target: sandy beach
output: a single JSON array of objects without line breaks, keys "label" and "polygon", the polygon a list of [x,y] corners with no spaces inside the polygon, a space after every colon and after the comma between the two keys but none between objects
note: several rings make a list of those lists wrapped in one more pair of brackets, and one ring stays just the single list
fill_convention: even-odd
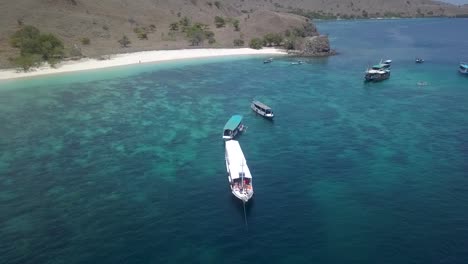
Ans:
[{"label": "sandy beach", "polygon": [[283,50],[272,48],[266,48],[258,50],[247,48],[240,48],[238,49],[195,49],[173,50],[169,50],[147,51],[131,53],[109,55],[109,59],[104,60],[92,59],[87,58],[75,61],[68,61],[60,63],[54,68],[46,65],[28,72],[19,71],[16,69],[0,70],[0,80],[12,79],[52,74],[87,70],[107,68],[111,67],[143,63],[157,62],[188,59],[224,56],[245,55],[259,55],[263,54],[268,55],[278,55],[287,54]]}]

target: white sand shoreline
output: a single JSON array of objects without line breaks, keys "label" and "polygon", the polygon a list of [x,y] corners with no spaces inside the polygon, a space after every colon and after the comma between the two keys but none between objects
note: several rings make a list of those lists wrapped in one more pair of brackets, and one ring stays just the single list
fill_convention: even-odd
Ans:
[{"label": "white sand shoreline", "polygon": [[287,53],[283,50],[272,48],[265,48],[258,50],[247,48],[238,48],[236,49],[194,49],[172,50],[164,50],[146,51],[122,54],[118,54],[110,55],[108,60],[86,59],[82,59],[75,61],[68,61],[58,64],[56,68],[45,66],[41,67],[29,72],[23,72],[16,69],[0,70],[0,80],[4,80],[22,78],[36,76],[62,73],[79,71],[105,68],[142,63],[158,62],[188,59],[203,58],[223,56],[246,55],[283,55]]}]

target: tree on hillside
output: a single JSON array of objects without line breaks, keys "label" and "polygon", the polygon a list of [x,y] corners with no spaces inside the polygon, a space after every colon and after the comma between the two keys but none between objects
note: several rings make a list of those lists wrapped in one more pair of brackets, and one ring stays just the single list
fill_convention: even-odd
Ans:
[{"label": "tree on hillside", "polygon": [[131,43],[131,42],[127,36],[125,35],[123,35],[123,37],[117,41],[120,43],[121,47],[125,47],[124,48],[128,47]]}]

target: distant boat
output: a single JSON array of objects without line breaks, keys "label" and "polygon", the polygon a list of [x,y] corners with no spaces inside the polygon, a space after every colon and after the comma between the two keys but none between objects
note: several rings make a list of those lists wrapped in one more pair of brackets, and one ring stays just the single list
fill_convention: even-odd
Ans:
[{"label": "distant boat", "polygon": [[390,76],[390,69],[386,68],[388,67],[382,63],[375,65],[365,71],[365,81],[368,82],[375,82],[385,80],[389,78]]},{"label": "distant boat", "polygon": [[295,62],[291,62],[291,65],[300,65],[304,63],[304,61],[299,60]]},{"label": "distant boat", "polygon": [[381,60],[380,65],[382,65],[384,68],[389,69],[391,67],[392,61],[393,60],[386,60],[382,62]]},{"label": "distant boat", "polygon": [[274,115],[273,112],[270,107],[258,101],[255,100],[251,102],[251,107],[253,111],[262,116],[269,119],[273,119]]},{"label": "distant boat", "polygon": [[423,63],[424,61],[424,59],[420,58],[416,58],[415,61],[417,63]]},{"label": "distant boat", "polygon": [[273,60],[273,58],[269,58],[269,59],[263,61],[264,64],[271,63]]},{"label": "distant boat", "polygon": [[459,66],[459,71],[461,74],[468,75],[468,63],[464,62],[461,62]]},{"label": "distant boat", "polygon": [[230,184],[231,191],[233,195],[244,202],[247,202],[254,194],[252,182],[252,176],[248,167],[243,153],[238,141],[234,140],[226,141],[225,148],[225,157],[226,167],[228,175],[228,179]]},{"label": "distant boat", "polygon": [[244,131],[244,126],[242,123],[242,118],[244,118],[240,115],[233,115],[227,122],[224,127],[223,132],[223,139],[228,140],[235,138],[238,134]]},{"label": "distant boat", "polygon": [[389,59],[382,62],[381,60],[380,64],[383,65],[384,68],[389,69],[391,67],[392,61],[393,60],[389,60]]}]

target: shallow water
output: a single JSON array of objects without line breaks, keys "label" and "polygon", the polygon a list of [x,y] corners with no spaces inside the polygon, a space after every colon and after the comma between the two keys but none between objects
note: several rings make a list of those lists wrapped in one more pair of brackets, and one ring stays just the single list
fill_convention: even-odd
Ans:
[{"label": "shallow water", "polygon": [[[0,263],[243,263],[248,261],[258,263],[468,263],[468,245],[468,78],[457,74],[458,61],[468,58],[468,38],[465,33],[466,19],[417,19],[411,20],[345,21],[318,23],[319,30],[328,34],[340,55],[329,58],[308,60],[302,65],[290,65],[291,59],[277,57],[273,63],[264,65],[261,58],[222,58],[135,66],[35,78],[0,83]],[[254,179],[255,197],[246,208],[248,228],[244,224],[242,205],[229,192],[225,170],[222,128],[232,114],[242,114],[248,129],[239,139]],[[380,83],[363,84],[363,69],[382,58],[394,59],[391,79]],[[254,97],[274,107],[276,118],[270,122],[254,114],[248,106]],[[414,64],[416,55],[425,58],[425,64]],[[417,86],[418,81],[428,82],[427,86]]]}]

